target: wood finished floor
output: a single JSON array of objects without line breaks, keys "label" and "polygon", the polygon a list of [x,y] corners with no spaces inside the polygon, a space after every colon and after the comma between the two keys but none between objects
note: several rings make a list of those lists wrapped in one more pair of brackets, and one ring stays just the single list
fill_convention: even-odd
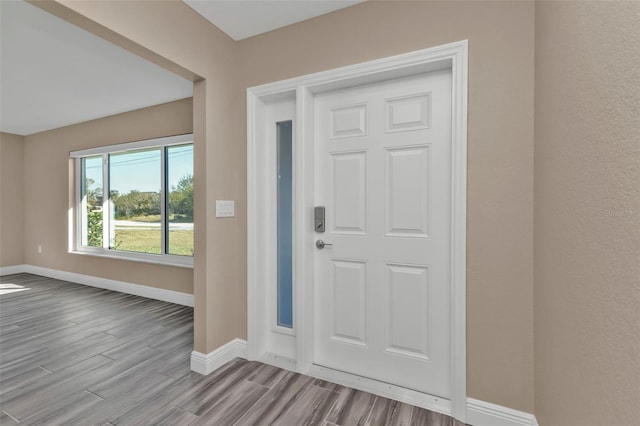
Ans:
[{"label": "wood finished floor", "polygon": [[0,278],[0,424],[77,425],[272,425],[401,425],[458,426],[462,424],[447,416],[263,364],[235,359],[207,377],[190,372],[190,356],[193,346],[193,309],[186,307],[28,274],[16,274]]}]

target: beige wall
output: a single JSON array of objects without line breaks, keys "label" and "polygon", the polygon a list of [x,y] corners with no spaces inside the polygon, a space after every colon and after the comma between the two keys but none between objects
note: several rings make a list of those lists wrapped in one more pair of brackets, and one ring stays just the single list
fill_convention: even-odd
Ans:
[{"label": "beige wall", "polygon": [[[193,269],[181,268],[69,253],[69,238],[68,213],[72,204],[70,190],[73,186],[69,158],[70,151],[193,132],[192,102],[191,98],[26,136],[24,140],[24,208],[26,225],[24,235],[24,259],[27,264],[122,281],[193,294]],[[42,244],[42,253],[38,253],[37,246]]]},{"label": "beige wall", "polygon": [[24,227],[24,192],[23,183],[24,161],[24,140],[22,136],[5,133],[0,133],[0,267],[24,264],[24,241],[23,237]]},{"label": "beige wall", "polygon": [[[237,51],[235,42],[179,0],[155,1],[59,1],[30,1],[38,6],[95,33],[108,40],[144,56],[170,69],[176,69],[186,76],[191,75],[197,82],[194,87],[194,124],[195,150],[194,186],[195,200],[194,225],[196,230],[194,263],[195,329],[195,351],[208,353],[235,338],[246,338],[246,161],[241,133],[245,121],[244,96],[238,85]],[[215,219],[215,199],[236,200],[236,218]]]},{"label": "beige wall", "polygon": [[[196,350],[207,353],[235,337],[246,338],[246,190],[245,87],[252,85],[465,39],[470,39],[470,59],[468,269],[468,387],[470,396],[527,411],[533,411],[533,298],[532,294],[533,242],[533,79],[534,6],[533,2],[370,2],[238,43],[231,40],[181,2],[79,2],[62,0],[34,3],[127,48],[157,55],[156,62],[180,66],[203,78],[194,90],[196,149],[195,182],[197,235],[194,277]],[[237,218],[221,220],[213,216],[214,199],[235,199]]]},{"label": "beige wall", "polygon": [[[468,300],[468,395],[472,397],[530,412],[534,409],[534,250],[535,246],[535,409],[542,425],[632,424],[638,417],[639,285],[638,166],[638,3],[498,2],[370,2],[236,43],[178,1],[154,2],[78,2],[63,0],[39,5],[171,68],[178,68],[194,75],[194,126],[196,137],[196,266],[194,272],[196,350],[207,353],[235,337],[246,338],[246,192],[245,91],[249,86],[460,40],[469,39]],[[216,197],[237,200],[237,218],[217,221],[212,212]],[[29,264],[35,239],[28,236],[26,251]],[[67,176],[59,170],[51,177],[66,184]],[[534,94],[535,98],[535,211],[534,206]]]},{"label": "beige wall", "polygon": [[468,267],[467,272],[468,396],[529,412],[533,411],[533,176],[534,2],[430,2],[370,2],[239,42],[245,87],[466,39],[469,43],[468,199]]},{"label": "beige wall", "polygon": [[640,1],[623,2],[538,2],[536,6],[535,249],[535,411],[541,425],[621,426],[638,425],[640,416]]}]

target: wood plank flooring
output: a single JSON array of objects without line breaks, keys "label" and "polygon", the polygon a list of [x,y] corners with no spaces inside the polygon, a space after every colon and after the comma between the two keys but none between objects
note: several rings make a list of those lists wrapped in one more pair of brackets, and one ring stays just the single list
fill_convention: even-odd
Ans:
[{"label": "wood plank flooring", "polygon": [[55,425],[306,425],[403,425],[458,426],[462,424],[447,416],[263,364],[236,359],[206,377],[190,372],[190,354],[193,348],[193,309],[186,307],[28,274],[16,274],[0,278],[0,424]]}]

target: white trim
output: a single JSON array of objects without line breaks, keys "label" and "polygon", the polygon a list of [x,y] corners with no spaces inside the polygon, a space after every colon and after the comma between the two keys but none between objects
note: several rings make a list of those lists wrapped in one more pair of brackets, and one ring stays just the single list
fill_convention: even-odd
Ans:
[{"label": "white trim", "polygon": [[136,150],[153,147],[159,147],[189,143],[189,142],[193,143],[193,133],[157,138],[138,141],[112,145],[103,146],[99,147],[81,150],[73,151],[69,154],[71,158],[76,158],[108,153],[117,153]]},{"label": "white trim", "polygon": [[[250,344],[248,350],[249,359],[256,360],[264,353],[272,349],[278,352],[280,356],[295,357],[296,344],[295,335],[295,321],[296,309],[294,305],[294,324],[293,329],[277,326],[277,235],[276,231],[277,217],[277,204],[273,203],[253,214],[259,207],[249,207],[247,225],[249,233],[259,234],[260,247],[250,245],[247,249],[248,256],[257,259],[256,263],[248,265],[248,276],[252,276],[249,280],[261,280],[260,294],[252,293],[248,296],[248,332]],[[295,93],[291,92],[286,95],[265,102],[259,101],[252,110],[261,125],[260,129],[246,128],[250,138],[255,137],[257,141],[251,148],[254,152],[247,156],[248,179],[255,181],[260,188],[252,195],[248,193],[248,206],[265,205],[265,200],[277,199],[277,146],[276,142],[277,130],[276,124],[285,121],[292,121],[294,131],[296,130],[295,115]],[[294,229],[293,236],[294,254],[296,245]],[[257,100],[248,97],[248,105]],[[295,300],[296,292],[294,283],[293,295]],[[294,176],[293,183],[295,192],[296,180]],[[293,172],[295,177],[296,169],[295,162]],[[296,155],[295,145],[292,153]],[[293,139],[295,144],[295,133]]]},{"label": "white trim", "polygon": [[[90,286],[148,298],[192,307],[194,306],[194,295],[170,290],[156,288],[147,286],[97,277],[30,265],[19,265],[15,267],[5,267],[0,269],[0,275],[7,275],[11,273],[28,273]],[[4,272],[9,268],[9,272]]]},{"label": "white trim", "polygon": [[[111,236],[112,230],[115,240],[115,223],[112,228],[111,211],[111,199],[110,195],[111,191],[110,170],[110,158],[108,153],[102,153],[102,177],[103,199],[102,213],[103,225],[103,241],[102,251],[108,251],[112,243]],[[78,251],[89,250],[91,247],[83,245],[82,243],[84,231],[81,229],[79,234],[76,237],[76,243],[75,247]],[[76,216],[80,215],[84,216],[85,212],[81,208],[75,212]],[[81,170],[79,174],[83,174]],[[80,184],[82,185],[82,180]]]},{"label": "white trim", "polygon": [[439,63],[462,54],[466,57],[468,45],[468,40],[460,41],[394,56],[320,72],[252,87],[247,89],[248,93],[259,98],[279,95],[284,92],[294,90],[299,87],[310,87],[314,93],[352,86],[355,81],[362,84],[433,71],[448,68]]},{"label": "white trim", "polygon": [[283,356],[269,352],[267,352],[261,356],[261,357],[258,361],[262,363],[270,365],[293,372],[297,372],[297,361],[292,358]]},{"label": "white trim", "polygon": [[466,204],[467,198],[467,125],[468,97],[468,41],[461,42],[452,57],[452,125],[451,212],[452,217],[451,226],[451,377],[452,388],[451,403],[453,416],[461,421],[466,423],[466,377],[467,373],[466,364],[466,266],[467,214]]},{"label": "white trim", "polygon": [[[276,201],[278,196],[277,177],[278,151],[278,123],[291,122],[292,152],[292,253],[293,257],[292,265],[295,265],[296,250],[295,239],[296,235],[294,218],[296,217],[296,203],[295,186],[297,169],[295,155],[297,150],[296,145],[295,131],[297,126],[295,114],[295,98],[291,97],[290,99],[286,98],[274,105],[269,106],[267,115],[268,127],[266,139],[270,145],[274,147],[273,154],[272,169],[267,171],[267,184],[265,188],[268,197],[272,194]],[[295,318],[296,310],[295,301],[296,289],[294,284],[292,288],[292,316],[293,324],[291,328],[278,325],[278,295],[277,291],[278,281],[278,268],[274,267],[270,277],[262,277],[266,286],[271,309],[267,309],[271,332],[292,336],[296,335]],[[263,215],[272,215],[271,226],[267,227],[267,238],[271,242],[266,252],[270,254],[265,256],[267,263],[273,258],[273,266],[277,265],[278,259],[278,227],[277,216],[278,206],[276,202],[272,212],[263,211]],[[291,349],[295,351],[295,336],[291,341]],[[294,278],[292,270],[292,278]]]},{"label": "white trim", "polygon": [[[313,368],[313,274],[308,272],[313,270],[313,234],[309,226],[308,212],[313,202],[314,192],[313,175],[307,171],[313,170],[313,104],[314,94],[336,89],[450,68],[452,73],[452,172],[451,289],[451,390],[450,414],[465,423],[467,410],[466,392],[466,187],[468,40],[457,42],[396,56],[254,87],[247,89],[248,138],[247,143],[248,189],[248,334],[251,359],[260,359],[266,349],[260,342],[260,320],[253,312],[262,300],[257,298],[261,275],[260,265],[261,247],[265,246],[260,236],[261,220],[259,213],[265,206],[259,204],[259,177],[254,171],[261,158],[256,158],[256,148],[260,142],[261,129],[254,128],[262,119],[260,111],[268,101],[296,90],[296,145],[302,149],[295,156],[299,171],[295,192],[300,213],[295,216],[296,235],[295,239],[297,259],[294,276],[297,284],[295,325],[297,330],[297,371],[307,375]],[[388,396],[399,400],[407,389],[392,387]]]},{"label": "white trim", "polygon": [[257,148],[256,141],[257,133],[254,125],[256,120],[256,110],[259,100],[247,92],[247,136],[248,140],[247,153],[247,179],[248,183],[247,194],[247,233],[248,237],[247,256],[247,279],[248,286],[247,309],[247,319],[248,323],[247,332],[247,351],[248,359],[253,360],[257,359],[261,350],[259,343],[261,338],[258,326],[260,322],[260,315],[257,315],[259,302],[256,296],[256,283],[261,277],[258,270],[258,251],[253,245],[257,239],[259,218],[257,210],[258,202],[255,187],[257,179],[256,166],[258,160],[256,154]]},{"label": "white trim", "polygon": [[22,264],[20,265],[14,265],[10,266],[0,267],[0,276],[10,275],[22,273],[25,273],[28,265]]},{"label": "white trim", "polygon": [[[167,176],[167,159],[168,155],[166,145],[160,149],[161,157],[160,165],[161,167],[161,182],[162,188],[160,192],[160,214],[161,252],[164,258],[167,254],[167,245],[169,236],[168,221],[169,223],[167,207],[169,187]],[[193,256],[191,256],[191,263],[193,266]],[[193,164],[192,166],[192,179],[193,177]]]},{"label": "white trim", "polygon": [[314,243],[314,232],[309,232],[312,225],[308,212],[313,211],[315,200],[315,193],[314,126],[315,115],[314,108],[314,95],[308,87],[298,87],[296,92],[297,98],[297,110],[298,126],[296,130],[296,139],[299,143],[300,148],[296,154],[296,162],[299,166],[296,182],[295,194],[300,208],[295,218],[296,240],[295,244],[297,260],[294,266],[294,283],[300,283],[297,289],[295,301],[297,308],[294,319],[298,328],[296,353],[298,372],[307,373],[313,364],[314,354],[313,346],[315,305],[314,300],[314,289],[303,283],[314,283],[314,251],[309,249]]},{"label": "white trim", "polygon": [[539,426],[536,417],[532,414],[516,410],[506,407],[474,399],[468,397],[467,402],[467,423],[477,426]]},{"label": "white trim", "polygon": [[247,359],[247,342],[244,340],[236,338],[211,352],[207,354],[205,354],[195,351],[192,352],[191,357],[191,370],[202,375],[207,375],[214,371],[235,358]]},{"label": "white trim", "polygon": [[395,400],[451,416],[451,404],[449,400],[434,396],[424,393],[404,388],[377,380],[351,374],[313,364],[307,374],[320,379]]}]

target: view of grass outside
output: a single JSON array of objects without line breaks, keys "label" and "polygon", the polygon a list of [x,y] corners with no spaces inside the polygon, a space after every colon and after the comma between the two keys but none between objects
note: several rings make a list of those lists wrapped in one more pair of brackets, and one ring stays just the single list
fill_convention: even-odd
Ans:
[{"label": "view of grass outside", "polygon": [[162,187],[161,170],[162,148],[153,148],[136,151],[119,153],[109,155],[109,180],[111,215],[111,225],[110,244],[112,249],[157,254],[161,254],[162,235],[161,230],[161,196],[160,191]]},{"label": "view of grass outside", "polygon": [[[116,250],[155,254],[162,254],[161,203],[161,148],[143,150],[109,155],[109,177],[110,191],[109,196],[111,215],[110,249]],[[193,153],[193,145],[181,145],[166,148],[167,203],[166,208],[168,231],[166,253],[176,255],[193,256],[193,179],[192,175]],[[88,157],[83,160],[84,185],[82,190],[86,205],[86,217],[83,221],[83,245],[103,247],[102,162],[101,157]]]},{"label": "view of grass outside", "polygon": [[[117,249],[122,250],[157,254],[161,254],[161,248],[156,239],[156,234],[153,230],[137,229],[118,229],[116,226],[115,235],[117,243]],[[170,231],[170,238],[173,242],[172,249],[172,254],[189,256],[193,256],[193,230],[186,231]]]},{"label": "view of grass outside", "polygon": [[[123,218],[123,220],[115,220],[113,248],[118,250],[157,254],[161,254],[161,243],[158,238],[160,227],[160,215],[150,215],[127,218]],[[192,218],[183,218],[182,228],[177,228],[173,218],[169,216],[169,238],[168,253],[176,255],[193,256],[193,227]]]},{"label": "view of grass outside", "polygon": [[[167,168],[166,173],[169,184],[167,210],[169,231],[167,241],[167,253],[177,255],[193,255],[193,177],[191,173],[186,174],[182,165],[186,156],[193,164],[193,150],[191,145],[187,151],[184,146],[175,146],[167,148],[166,154],[167,158]],[[188,235],[192,237],[188,241]]]}]

